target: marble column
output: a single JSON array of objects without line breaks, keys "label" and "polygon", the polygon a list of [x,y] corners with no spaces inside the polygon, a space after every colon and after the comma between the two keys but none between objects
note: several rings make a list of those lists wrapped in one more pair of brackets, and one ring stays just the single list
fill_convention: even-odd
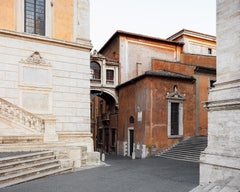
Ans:
[{"label": "marble column", "polygon": [[201,155],[200,162],[200,183],[202,184],[219,180],[224,180],[232,176],[240,175],[240,24],[240,0],[217,0],[217,80],[214,88],[209,92],[209,100],[205,104],[205,106],[208,111],[208,146],[205,151]]}]

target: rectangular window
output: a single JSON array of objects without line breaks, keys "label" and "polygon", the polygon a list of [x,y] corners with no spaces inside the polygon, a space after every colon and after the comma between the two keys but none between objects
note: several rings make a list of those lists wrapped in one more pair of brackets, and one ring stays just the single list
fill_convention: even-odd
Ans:
[{"label": "rectangular window", "polygon": [[210,84],[209,82],[210,86],[209,84],[210,88],[210,89],[215,87],[214,82],[215,84],[216,80],[210,80]]},{"label": "rectangular window", "polygon": [[179,103],[171,103],[171,135],[179,135]]},{"label": "rectangular window", "polygon": [[212,49],[210,48],[208,48],[208,54],[212,54]]},{"label": "rectangular window", "polygon": [[114,70],[111,70],[107,69],[106,72],[106,79],[108,84],[113,84],[114,82]]},{"label": "rectangular window", "polygon": [[24,31],[28,33],[34,34],[45,35],[45,0],[25,0],[25,4],[24,5],[25,9],[24,22]]}]

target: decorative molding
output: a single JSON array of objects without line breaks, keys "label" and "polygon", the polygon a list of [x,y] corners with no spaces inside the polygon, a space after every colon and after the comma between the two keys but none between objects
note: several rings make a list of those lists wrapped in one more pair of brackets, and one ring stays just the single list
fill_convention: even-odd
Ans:
[{"label": "decorative molding", "polygon": [[36,51],[32,54],[25,60],[22,59],[21,62],[27,64],[39,65],[44,66],[50,66],[50,64],[45,61],[42,57],[38,51]]},{"label": "decorative molding", "polygon": [[208,111],[212,111],[229,110],[239,110],[240,108],[240,99],[229,99],[231,100],[226,100],[214,101],[206,102],[205,101],[204,106]]},{"label": "decorative molding", "polygon": [[177,86],[175,86],[174,89],[175,90],[171,93],[167,92],[166,98],[168,99],[175,100],[185,100],[186,96],[187,95],[179,93],[178,88],[177,90]]}]

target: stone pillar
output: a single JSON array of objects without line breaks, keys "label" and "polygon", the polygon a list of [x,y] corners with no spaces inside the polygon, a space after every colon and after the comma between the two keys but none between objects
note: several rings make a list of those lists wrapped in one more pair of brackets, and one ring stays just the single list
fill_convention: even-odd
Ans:
[{"label": "stone pillar", "polygon": [[53,142],[59,141],[58,140],[58,135],[57,135],[55,127],[56,127],[56,119],[53,117],[50,116],[46,117],[45,115],[44,120],[45,125],[44,134],[44,143]]},{"label": "stone pillar", "polygon": [[90,40],[90,10],[89,12],[90,8],[89,0],[74,0],[74,40],[79,43],[84,43],[85,40],[87,44]]},{"label": "stone pillar", "polygon": [[240,175],[240,34],[240,29],[239,25],[240,19],[240,0],[217,0],[217,80],[214,88],[209,92],[209,101],[205,103],[205,106],[208,111],[208,146],[205,151],[201,154],[200,175],[200,183],[202,184],[210,182],[214,182],[217,180],[224,180],[232,176]]}]

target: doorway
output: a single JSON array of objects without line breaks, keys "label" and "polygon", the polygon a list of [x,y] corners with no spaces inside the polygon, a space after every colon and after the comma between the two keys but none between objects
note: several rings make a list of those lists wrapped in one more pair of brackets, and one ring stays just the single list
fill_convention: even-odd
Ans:
[{"label": "doorway", "polygon": [[129,128],[128,131],[128,156],[132,156],[132,155],[134,148],[134,129],[133,128]]}]

